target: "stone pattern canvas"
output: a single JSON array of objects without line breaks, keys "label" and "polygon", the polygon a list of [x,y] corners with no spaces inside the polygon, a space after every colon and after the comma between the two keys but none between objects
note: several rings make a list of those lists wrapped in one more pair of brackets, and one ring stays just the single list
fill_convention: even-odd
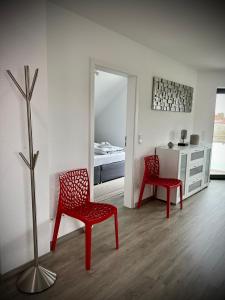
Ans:
[{"label": "stone pattern canvas", "polygon": [[193,93],[193,89],[192,87],[181,84],[171,81],[157,77],[153,77],[153,81],[152,102],[152,109],[155,110],[165,111],[182,112],[191,112],[192,107]]}]

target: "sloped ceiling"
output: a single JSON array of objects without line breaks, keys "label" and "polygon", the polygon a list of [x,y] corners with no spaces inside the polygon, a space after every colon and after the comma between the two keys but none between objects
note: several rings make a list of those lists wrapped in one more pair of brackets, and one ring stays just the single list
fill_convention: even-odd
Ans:
[{"label": "sloped ceiling", "polygon": [[96,73],[95,78],[95,117],[98,117],[111,102],[116,99],[116,98],[126,87],[127,83],[127,79],[128,78],[98,70]]},{"label": "sloped ceiling", "polygon": [[225,15],[224,11],[225,1],[189,0],[112,0],[51,0],[51,1],[87,18],[97,23],[132,39],[148,47],[159,51],[188,65],[197,69],[218,70],[225,70]]}]

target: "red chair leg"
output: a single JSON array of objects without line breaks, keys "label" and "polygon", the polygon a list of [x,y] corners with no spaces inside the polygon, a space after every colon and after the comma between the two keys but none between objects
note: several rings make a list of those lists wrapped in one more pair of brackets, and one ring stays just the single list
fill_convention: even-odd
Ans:
[{"label": "red chair leg", "polygon": [[156,186],[158,185],[154,186],[154,198],[157,198],[157,194],[158,186]]},{"label": "red chair leg", "polygon": [[119,245],[118,230],[118,217],[117,210],[114,214],[114,218],[115,228],[115,233],[116,245],[116,249],[119,249]]},{"label": "red chair leg", "polygon": [[145,183],[143,179],[141,187],[140,192],[138,203],[137,207],[140,208],[142,199],[145,186]]},{"label": "red chair leg", "polygon": [[182,187],[182,183],[180,186],[180,209],[184,208],[183,207],[183,197],[182,192],[183,194]]},{"label": "red chair leg", "polygon": [[92,226],[88,225],[86,225],[85,228],[85,249],[86,247],[85,251],[86,259],[85,257],[86,270],[90,270],[91,264],[91,236]]},{"label": "red chair leg", "polygon": [[51,242],[51,250],[54,251],[56,246],[57,239],[60,223],[62,214],[60,209],[58,207],[57,212],[55,223],[54,229],[53,238]]},{"label": "red chair leg", "polygon": [[170,214],[170,188],[167,188],[167,218],[169,218]]}]

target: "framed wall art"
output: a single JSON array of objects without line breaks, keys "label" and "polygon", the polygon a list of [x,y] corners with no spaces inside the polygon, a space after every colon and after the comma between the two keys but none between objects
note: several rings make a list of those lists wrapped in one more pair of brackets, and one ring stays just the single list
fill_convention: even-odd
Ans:
[{"label": "framed wall art", "polygon": [[191,112],[192,108],[193,94],[193,87],[188,86],[178,83],[157,77],[153,77],[152,103],[152,109],[160,111],[183,112]]}]

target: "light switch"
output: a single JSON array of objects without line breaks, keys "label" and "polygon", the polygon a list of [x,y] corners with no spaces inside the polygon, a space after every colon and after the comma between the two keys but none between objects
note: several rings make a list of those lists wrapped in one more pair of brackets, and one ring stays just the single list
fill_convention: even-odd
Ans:
[{"label": "light switch", "polygon": [[141,144],[142,144],[143,140],[142,138],[142,134],[138,134],[138,143]]}]

